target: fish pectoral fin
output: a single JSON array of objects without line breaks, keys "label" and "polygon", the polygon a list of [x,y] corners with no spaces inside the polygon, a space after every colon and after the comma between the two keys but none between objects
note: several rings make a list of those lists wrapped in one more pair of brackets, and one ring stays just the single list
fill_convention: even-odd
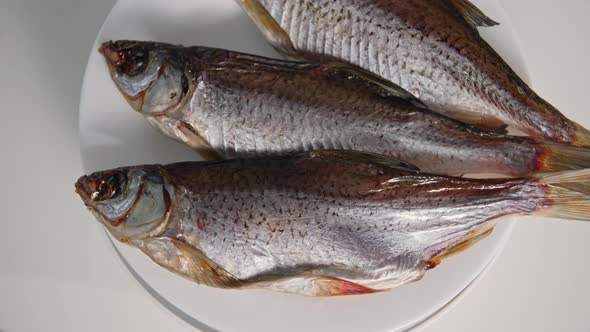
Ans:
[{"label": "fish pectoral fin", "polygon": [[503,122],[499,119],[495,117],[468,111],[463,112],[457,111],[451,111],[449,112],[444,112],[443,114],[459,121],[478,127],[486,129],[486,130],[494,133],[503,135],[508,133],[508,125]]},{"label": "fish pectoral fin", "polygon": [[371,72],[355,66],[344,63],[334,62],[322,64],[322,69],[327,71],[338,72],[344,75],[348,80],[357,80],[364,85],[372,88],[373,92],[386,96],[389,96],[402,99],[413,104],[418,107],[428,108],[427,106],[415,96],[400,86]]},{"label": "fish pectoral fin", "polygon": [[417,166],[396,158],[378,154],[363,152],[343,150],[316,150],[318,151],[313,151],[302,154],[303,158],[315,158],[341,160],[354,161],[369,163],[400,170],[406,172],[415,173],[419,172],[419,168]]},{"label": "fish pectoral fin", "polygon": [[452,256],[460,253],[466,250],[487,237],[492,234],[495,227],[495,226],[481,228],[467,235],[463,240],[444,250],[426,262],[427,269],[432,269],[437,266],[445,259]]},{"label": "fish pectoral fin", "polygon": [[205,160],[212,161],[222,160],[223,159],[209,144],[206,140],[202,138],[192,126],[184,122],[178,122],[177,128],[184,137],[183,141],[188,145],[195,151],[201,155]]},{"label": "fish pectoral fin", "polygon": [[449,0],[450,2],[469,24],[475,28],[478,27],[489,27],[499,25],[499,23],[493,20],[486,15],[476,6],[468,0]]},{"label": "fish pectoral fin", "polygon": [[201,284],[213,287],[224,288],[238,288],[242,286],[241,281],[222,268],[217,264],[204,255],[201,251],[187,244],[181,240],[164,237],[145,240],[140,243],[137,247],[141,250],[155,262],[170,271]]},{"label": "fish pectoral fin", "polygon": [[287,32],[282,29],[279,24],[258,0],[238,0],[241,6],[276,50],[289,56],[297,56],[297,52]]}]

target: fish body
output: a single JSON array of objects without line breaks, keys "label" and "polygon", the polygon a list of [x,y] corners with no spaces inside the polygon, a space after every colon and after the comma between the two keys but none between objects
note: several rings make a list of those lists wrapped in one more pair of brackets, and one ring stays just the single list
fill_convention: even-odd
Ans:
[{"label": "fish body", "polygon": [[214,162],[181,163],[164,166],[141,166],[96,173],[82,178],[76,183],[76,189],[88,207],[116,238],[137,247],[163,267],[200,283],[221,288],[265,288],[314,296],[364,294],[390,289],[419,279],[443,258],[464,248],[490,233],[494,219],[504,215],[542,213],[552,216],[588,219],[587,195],[588,171],[577,171],[542,177],[484,180],[457,178],[420,173],[411,165],[385,157],[353,152],[317,151],[299,155]]},{"label": "fish body", "polygon": [[277,49],[293,57],[324,60],[335,59],[357,65],[399,85],[419,98],[432,109],[465,122],[486,126],[510,125],[535,137],[565,144],[590,145],[590,132],[567,118],[554,107],[535,93],[509,66],[478,33],[477,26],[491,26],[497,24],[486,16],[467,0],[242,0],[238,1]]},{"label": "fish body", "polygon": [[590,167],[590,149],[547,143],[528,138],[496,134],[457,121],[432,111],[405,90],[362,69],[339,63],[317,63],[276,60],[230,51],[200,47],[187,47],[158,43],[126,41],[104,43],[100,51],[106,56],[113,80],[132,106],[165,134],[189,145],[210,158],[230,158],[285,154],[322,149],[354,150],[382,154],[411,162],[424,171],[436,173],[496,173],[523,175],[538,171],[552,171]]}]

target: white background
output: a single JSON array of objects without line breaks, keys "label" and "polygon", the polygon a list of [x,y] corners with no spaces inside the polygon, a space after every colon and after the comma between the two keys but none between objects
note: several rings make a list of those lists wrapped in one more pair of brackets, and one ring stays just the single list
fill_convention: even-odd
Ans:
[{"label": "white background", "polygon": [[[73,191],[73,183],[82,172],[78,147],[78,105],[81,80],[91,45],[114,0],[0,0],[0,208],[0,332],[41,331],[193,331],[191,327],[165,309],[140,286],[126,269],[102,235]],[[590,327],[590,224],[549,221],[535,222],[524,221],[518,224],[506,248],[490,271],[452,309],[428,324],[422,331],[497,331],[501,330],[570,331],[588,331]],[[501,0],[515,28],[535,89],[562,110],[588,108],[590,61],[589,21],[590,3],[586,0]]]}]

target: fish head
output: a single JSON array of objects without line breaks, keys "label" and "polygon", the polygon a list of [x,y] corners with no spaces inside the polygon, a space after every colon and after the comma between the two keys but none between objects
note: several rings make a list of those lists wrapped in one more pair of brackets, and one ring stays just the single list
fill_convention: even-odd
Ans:
[{"label": "fish head", "polygon": [[165,114],[177,108],[185,99],[188,95],[188,81],[182,65],[177,62],[178,46],[162,43],[122,40],[117,41],[109,41],[102,44],[99,50],[106,60],[110,74],[115,84],[131,106],[137,111],[147,116],[156,116]]},{"label": "fish head", "polygon": [[82,176],[75,184],[76,191],[92,213],[109,231],[114,237],[123,242],[146,239],[152,237],[157,236],[165,231],[168,221],[171,208],[171,201],[172,187],[167,182],[161,167],[153,166],[130,167],[95,173],[87,176]]}]

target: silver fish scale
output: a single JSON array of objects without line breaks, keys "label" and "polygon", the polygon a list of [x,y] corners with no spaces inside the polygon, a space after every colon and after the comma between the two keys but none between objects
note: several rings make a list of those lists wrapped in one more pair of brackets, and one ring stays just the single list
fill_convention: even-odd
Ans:
[{"label": "silver fish scale", "polygon": [[376,202],[327,197],[312,196],[285,189],[263,190],[264,186],[245,185],[238,175],[235,180],[239,189],[214,189],[206,193],[176,187],[176,205],[173,213],[174,223],[178,223],[187,242],[202,250],[204,254],[233,275],[243,280],[278,274],[291,275],[313,271],[336,277],[343,277],[376,287],[389,287],[418,278],[425,272],[425,261],[446,247],[461,240],[467,233],[481,226],[488,220],[508,212],[529,212],[535,210],[537,202],[531,197],[541,197],[532,186],[521,187],[494,197],[485,196],[466,205],[453,206],[451,197],[429,202],[414,202],[410,199],[388,202]]},{"label": "silver fish scale", "polygon": [[[203,73],[199,78],[188,112],[182,112],[183,121],[190,123],[209,144],[213,148],[225,157],[247,157],[323,149],[350,149],[383,154],[410,161],[425,171],[456,173],[466,169],[471,170],[480,168],[491,169],[490,160],[496,161],[499,172],[527,171],[536,155],[536,148],[531,143],[506,141],[489,143],[482,139],[468,149],[456,142],[464,140],[464,132],[442,130],[437,118],[414,111],[410,106],[401,104],[392,109],[392,104],[382,101],[370,101],[371,108],[367,109],[367,95],[361,92],[342,90],[326,81],[295,78],[295,74],[284,75],[278,74],[269,75],[245,74],[238,75],[230,70],[218,70]],[[290,91],[297,91],[296,97],[286,97]]]},{"label": "silver fish scale", "polygon": [[[353,142],[345,138],[355,136],[341,129],[346,127],[353,128],[357,125],[362,125],[357,118],[347,123],[344,114],[330,110],[324,105],[312,105],[284,98],[277,94],[258,92],[254,93],[247,89],[233,88],[218,82],[214,76],[206,76],[200,83],[191,104],[191,112],[187,113],[189,123],[198,123],[203,128],[200,132],[213,148],[223,153],[227,157],[263,155],[280,151],[285,153],[305,150],[320,149],[350,148]],[[311,100],[318,100],[313,94],[319,94],[323,92],[309,89]],[[340,103],[359,103],[359,100],[341,100]],[[333,113],[331,117],[324,116],[327,113]],[[294,85],[294,89],[303,88]]]},{"label": "silver fish scale", "polygon": [[[273,17],[289,35],[296,49],[306,52],[333,56],[364,68],[397,84],[415,95],[428,105],[431,109],[452,115],[456,115],[460,113],[479,114],[483,111],[490,111],[493,116],[508,121],[507,116],[500,108],[521,107],[507,92],[501,89],[457,51],[409,26],[397,17],[378,8],[369,1],[357,0],[325,1],[309,0],[261,0]],[[474,94],[485,96],[485,98],[474,98]]]}]

